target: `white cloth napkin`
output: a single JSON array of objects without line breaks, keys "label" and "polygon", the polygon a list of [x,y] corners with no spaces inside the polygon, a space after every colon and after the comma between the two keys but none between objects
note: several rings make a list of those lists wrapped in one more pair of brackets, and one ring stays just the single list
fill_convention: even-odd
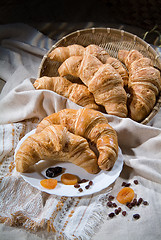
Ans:
[{"label": "white cloth napkin", "polygon": [[[54,42],[28,26],[20,24],[18,25],[9,25],[0,27],[1,51],[0,56],[1,76],[6,82],[0,97],[0,162],[1,160],[0,172],[2,179],[0,186],[0,221],[15,227],[11,231],[15,232],[16,239],[19,239],[17,229],[25,228],[27,233],[32,230],[29,238],[42,239],[53,239],[54,233],[59,239],[62,235],[66,239],[117,239],[132,240],[144,238],[148,240],[161,238],[161,216],[159,212],[161,204],[161,111],[150,122],[147,127],[137,123],[129,119],[123,119],[105,114],[110,123],[116,130],[118,135],[119,145],[122,151],[124,158],[124,167],[120,176],[115,183],[99,193],[87,197],[75,198],[66,198],[44,193],[34,188],[24,181],[14,170],[12,171],[14,151],[18,142],[27,132],[36,127],[38,121],[47,115],[65,108],[70,108],[79,109],[80,107],[69,100],[51,91],[45,90],[35,90],[32,84],[37,75],[39,65],[43,55],[51,46]],[[136,194],[137,198],[141,197],[149,203],[146,207],[145,205],[136,206],[131,210],[115,201],[120,207],[128,213],[125,217],[120,213],[113,218],[109,218],[108,214],[116,209],[107,207],[109,193],[116,197],[123,181],[130,183]],[[1,235],[6,239],[10,239],[6,232],[9,228],[1,227]],[[139,220],[133,220],[133,214],[139,213],[141,217]],[[139,184],[135,185],[133,181],[137,179]],[[10,173],[6,176],[8,172],[8,166],[10,166]]]}]

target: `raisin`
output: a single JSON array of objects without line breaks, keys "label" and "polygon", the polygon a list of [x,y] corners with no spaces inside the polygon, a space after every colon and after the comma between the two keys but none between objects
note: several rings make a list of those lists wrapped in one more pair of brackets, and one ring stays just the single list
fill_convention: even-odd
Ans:
[{"label": "raisin", "polygon": [[144,206],[145,205],[148,205],[148,202],[147,201],[143,201]]},{"label": "raisin", "polygon": [[83,192],[83,189],[81,188],[78,189],[79,192]]},{"label": "raisin", "polygon": [[108,216],[111,218],[113,218],[115,215],[112,211]]},{"label": "raisin", "polygon": [[114,207],[117,207],[117,204],[116,203],[112,203],[113,208]]},{"label": "raisin", "polygon": [[82,179],[82,180],[78,182],[80,183],[84,183],[88,181],[87,179]]},{"label": "raisin", "polygon": [[110,195],[109,195],[108,199],[109,201],[114,199],[114,196]]},{"label": "raisin", "polygon": [[126,214],[126,211],[122,211],[122,215],[125,216],[126,216],[127,212]]},{"label": "raisin", "polygon": [[77,182],[74,186],[75,188],[79,188],[80,186]]},{"label": "raisin", "polygon": [[89,189],[90,187],[90,185],[85,186],[86,189]]},{"label": "raisin", "polygon": [[52,178],[56,177],[58,175],[62,172],[62,167],[56,166],[58,167],[52,167],[47,169],[46,172],[46,176]]},{"label": "raisin", "polygon": [[120,212],[118,209],[115,209],[115,213],[117,216]]},{"label": "raisin", "polygon": [[126,184],[126,182],[124,182],[123,181],[122,186],[125,186]]},{"label": "raisin", "polygon": [[136,184],[138,184],[138,180],[134,180],[134,184],[138,185]]},{"label": "raisin", "polygon": [[121,207],[118,207],[118,211],[121,212],[122,208],[121,210]]},{"label": "raisin", "polygon": [[131,184],[130,183],[126,183],[125,186],[125,187],[129,187]]},{"label": "raisin", "polygon": [[113,207],[113,203],[110,201],[108,202],[107,203],[108,208],[109,207]]},{"label": "raisin", "polygon": [[134,219],[138,220],[140,217],[140,215],[138,214],[134,214],[133,217]]},{"label": "raisin", "polygon": [[136,205],[139,206],[143,201],[143,199],[141,198],[139,198]]},{"label": "raisin", "polygon": [[89,181],[89,185],[93,185],[93,181]]}]

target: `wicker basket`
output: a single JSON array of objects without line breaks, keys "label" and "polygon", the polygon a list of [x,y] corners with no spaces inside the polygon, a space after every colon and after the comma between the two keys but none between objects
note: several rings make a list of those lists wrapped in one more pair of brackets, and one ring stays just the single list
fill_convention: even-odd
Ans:
[{"label": "wicker basket", "polygon": [[[62,64],[55,61],[52,61],[47,57],[50,52],[57,47],[63,46],[67,46],[73,44],[79,44],[85,47],[91,44],[96,44],[106,49],[111,56],[117,58],[118,50],[121,49],[131,50],[132,49],[136,49],[142,53],[145,57],[149,57],[157,68],[161,69],[161,60],[159,56],[156,52],[150,45],[140,38],[132,34],[125,31],[111,28],[92,28],[88,29],[79,30],[70,34],[69,34],[61,39],[54,45],[52,47],[49,51],[43,58],[41,63],[39,69],[38,77],[47,76],[58,76],[58,67]],[[161,105],[161,94],[158,98],[156,103],[152,111],[141,123],[146,125],[157,113]]]}]

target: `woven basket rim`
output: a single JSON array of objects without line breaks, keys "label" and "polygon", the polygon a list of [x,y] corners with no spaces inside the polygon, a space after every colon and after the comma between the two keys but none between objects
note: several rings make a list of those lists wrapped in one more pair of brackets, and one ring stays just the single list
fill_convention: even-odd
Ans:
[{"label": "woven basket rim", "polygon": [[[49,50],[43,57],[38,70],[38,78],[41,77],[41,72],[43,68],[43,65],[49,53],[53,50],[61,45],[61,46],[69,40],[74,37],[77,36],[79,37],[81,34],[90,33],[92,34],[101,32],[102,33],[113,34],[117,34],[121,36],[121,37],[125,36],[130,38],[137,42],[146,48],[146,50],[152,54],[158,62],[160,71],[161,71],[161,59],[153,47],[144,40],[139,37],[138,36],[126,31],[118,29],[112,28],[93,28],[95,27],[91,28],[81,29],[70,33],[66,35],[57,41]],[[154,107],[150,114],[141,122],[139,123],[146,124],[156,115],[159,110],[161,106],[161,92]]]}]

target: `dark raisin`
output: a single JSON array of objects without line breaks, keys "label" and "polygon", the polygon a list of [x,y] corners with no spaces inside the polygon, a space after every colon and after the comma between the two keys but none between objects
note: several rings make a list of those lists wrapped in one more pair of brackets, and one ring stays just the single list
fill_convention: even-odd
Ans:
[{"label": "dark raisin", "polygon": [[90,185],[85,186],[86,189],[89,189],[90,187]]},{"label": "dark raisin", "polygon": [[89,181],[89,185],[93,185],[93,181]]},{"label": "dark raisin", "polygon": [[132,203],[129,203],[125,205],[130,209],[132,209],[133,206]]},{"label": "dark raisin", "polygon": [[126,182],[124,182],[123,181],[122,186],[125,186],[126,184]]},{"label": "dark raisin", "polygon": [[79,192],[83,192],[83,189],[81,188],[78,189]]},{"label": "dark raisin", "polygon": [[126,183],[125,186],[125,187],[129,187],[131,184],[130,183]]},{"label": "dark raisin", "polygon": [[117,204],[116,203],[112,203],[113,208],[114,207],[117,207]]},{"label": "dark raisin", "polygon": [[108,199],[109,201],[114,199],[114,196],[110,195],[109,195]]},{"label": "dark raisin", "polygon": [[122,208],[121,210],[121,207],[118,207],[118,211],[121,212]]},{"label": "dark raisin", "polygon": [[143,199],[141,198],[139,198],[136,205],[139,206],[143,201]]},{"label": "dark raisin", "polygon": [[115,209],[115,213],[117,216],[120,212],[118,209]]},{"label": "dark raisin", "polygon": [[111,218],[113,218],[115,215],[112,211],[108,216]]},{"label": "dark raisin", "polygon": [[134,184],[138,185],[136,184],[138,184],[138,180],[134,180]]},{"label": "dark raisin", "polygon": [[107,203],[108,208],[109,207],[113,207],[113,203],[110,201],[108,202]]},{"label": "dark raisin", "polygon": [[134,206],[137,204],[137,199],[135,197],[131,203],[133,207]]},{"label": "dark raisin", "polygon": [[62,167],[58,167],[60,166],[56,167],[48,168],[46,171],[46,176],[52,178],[56,176],[62,172]]},{"label": "dark raisin", "polygon": [[79,183],[84,183],[88,181],[87,179],[83,179],[78,182]]},{"label": "dark raisin", "polygon": [[126,214],[126,211],[122,211],[122,215],[125,216],[126,216],[127,212]]},{"label": "dark raisin", "polygon": [[144,206],[145,205],[148,205],[148,202],[147,201],[143,201]]},{"label": "dark raisin", "polygon": [[139,220],[140,216],[139,214],[135,214],[134,213],[133,218],[137,220],[138,218]]},{"label": "dark raisin", "polygon": [[74,185],[75,188],[79,188],[80,186],[78,183]]}]

